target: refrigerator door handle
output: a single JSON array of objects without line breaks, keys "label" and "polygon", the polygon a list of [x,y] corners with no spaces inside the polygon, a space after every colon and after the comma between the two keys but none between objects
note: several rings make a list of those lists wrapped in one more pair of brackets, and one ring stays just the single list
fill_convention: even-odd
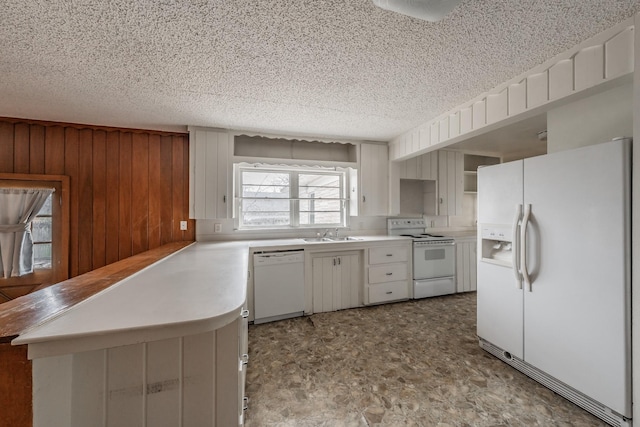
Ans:
[{"label": "refrigerator door handle", "polygon": [[532,286],[529,274],[527,267],[527,250],[526,233],[530,215],[531,213],[531,205],[527,203],[524,207],[524,213],[520,230],[520,267],[523,279],[528,291],[531,292],[532,290]]},{"label": "refrigerator door handle", "polygon": [[522,205],[517,203],[516,208],[516,213],[513,224],[512,231],[512,264],[517,286],[518,289],[522,289],[522,276],[520,270],[519,260],[518,255],[519,254],[518,247],[518,227],[519,227],[522,214]]}]

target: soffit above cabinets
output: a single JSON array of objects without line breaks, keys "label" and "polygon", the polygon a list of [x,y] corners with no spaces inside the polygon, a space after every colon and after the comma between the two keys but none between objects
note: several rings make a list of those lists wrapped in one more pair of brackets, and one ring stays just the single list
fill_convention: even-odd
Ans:
[{"label": "soffit above cabinets", "polygon": [[270,158],[281,159],[304,160],[330,161],[339,162],[357,162],[357,145],[340,142],[332,142],[310,141],[296,139],[272,138],[259,136],[235,135],[233,144],[235,156]]},{"label": "soffit above cabinets", "polygon": [[538,115],[468,139],[448,147],[448,148],[481,154],[503,157],[503,160],[511,160],[541,155],[547,153],[547,147],[546,140],[539,140],[537,133],[546,130],[547,117],[546,113]]}]

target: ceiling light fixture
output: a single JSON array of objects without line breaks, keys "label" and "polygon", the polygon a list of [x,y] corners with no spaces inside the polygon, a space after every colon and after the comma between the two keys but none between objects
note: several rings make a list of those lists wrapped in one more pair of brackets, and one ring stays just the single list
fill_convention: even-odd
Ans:
[{"label": "ceiling light fixture", "polygon": [[420,19],[433,22],[440,20],[459,4],[463,0],[372,0],[377,7]]}]

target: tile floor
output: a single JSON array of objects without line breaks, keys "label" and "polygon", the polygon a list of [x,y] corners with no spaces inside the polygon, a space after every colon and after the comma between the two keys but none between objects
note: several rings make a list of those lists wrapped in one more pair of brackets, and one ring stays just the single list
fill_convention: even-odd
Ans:
[{"label": "tile floor", "polygon": [[277,426],[513,426],[605,426],[599,420],[480,349],[475,334],[475,292],[315,315],[259,325],[251,325],[249,330],[250,360],[247,375],[247,395],[250,399],[246,419],[246,427]]}]

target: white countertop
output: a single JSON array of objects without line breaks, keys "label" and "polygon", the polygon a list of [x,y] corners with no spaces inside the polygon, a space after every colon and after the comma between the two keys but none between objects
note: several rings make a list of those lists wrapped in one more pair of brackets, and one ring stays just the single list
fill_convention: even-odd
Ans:
[{"label": "white countertop", "polygon": [[246,299],[249,250],[288,249],[325,250],[352,249],[369,246],[374,243],[397,240],[408,241],[407,237],[383,236],[358,236],[359,240],[339,242],[308,243],[302,239],[282,239],[224,242],[197,242],[155,263],[80,303],[58,316],[28,331],[12,341],[14,345],[29,344],[29,358],[43,357],[189,335],[217,329],[226,325],[238,317]]},{"label": "white countertop", "polygon": [[[248,262],[248,242],[233,242],[229,243],[195,243],[157,262],[73,307],[59,316],[33,329],[13,340],[13,344],[29,344],[29,356],[60,354],[59,348],[70,345],[72,339],[74,351],[103,348],[115,343],[119,345],[197,333],[220,328],[237,318],[246,299],[247,268]],[[50,344],[45,348],[40,349],[32,345],[39,343]]]},{"label": "white countertop", "polygon": [[338,241],[333,241],[311,242],[307,241],[302,238],[278,239],[253,240],[247,242],[252,249],[267,250],[271,249],[275,250],[279,249],[302,248],[306,250],[322,250],[329,249],[333,250],[343,248],[350,248],[360,246],[370,246],[377,242],[400,241],[411,241],[409,237],[399,236],[376,235],[374,236],[351,236],[356,240]]}]

